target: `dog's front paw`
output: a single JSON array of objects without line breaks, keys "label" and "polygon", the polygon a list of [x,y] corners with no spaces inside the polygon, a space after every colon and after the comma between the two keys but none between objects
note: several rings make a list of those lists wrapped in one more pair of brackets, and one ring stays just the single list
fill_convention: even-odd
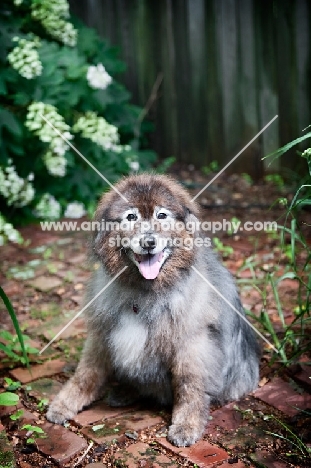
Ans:
[{"label": "dog's front paw", "polygon": [[170,425],[168,433],[168,440],[176,446],[180,447],[189,446],[193,444],[198,441],[201,436],[201,431],[194,427],[187,425]]},{"label": "dog's front paw", "polygon": [[48,412],[47,410],[46,418],[51,422],[58,424],[62,424],[67,420],[72,419],[76,414],[76,412],[68,407],[63,402],[55,401],[49,406]]}]

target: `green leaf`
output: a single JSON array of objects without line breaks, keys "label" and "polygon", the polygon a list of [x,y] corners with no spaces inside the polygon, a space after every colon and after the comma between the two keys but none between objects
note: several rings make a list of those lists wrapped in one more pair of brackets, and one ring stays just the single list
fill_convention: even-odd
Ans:
[{"label": "green leaf", "polygon": [[10,419],[14,421],[18,420],[19,419],[23,416],[24,412],[24,410],[22,409],[17,410],[14,414],[10,415]]},{"label": "green leaf", "polygon": [[32,428],[33,432],[41,434],[44,434],[44,430],[43,429],[39,427],[33,426]]},{"label": "green leaf", "polygon": [[34,444],[35,443],[35,439],[33,438],[28,438],[26,441],[27,444]]},{"label": "green leaf", "polygon": [[9,357],[15,360],[20,360],[20,356],[13,351],[11,347],[2,343],[0,343],[0,350],[1,350]]},{"label": "green leaf", "polygon": [[7,385],[7,387],[6,387],[8,391],[14,391],[21,387],[21,382],[17,381],[13,381],[13,380],[7,377],[4,378],[4,379]]},{"label": "green leaf", "polygon": [[5,82],[2,77],[1,75],[0,80],[0,95],[6,95],[7,93],[7,88]]},{"label": "green leaf", "polygon": [[7,330],[4,330],[0,331],[0,337],[4,339],[5,340],[12,341],[14,340],[14,336],[9,332]]},{"label": "green leaf", "polygon": [[20,123],[13,113],[10,112],[6,109],[2,108],[1,110],[0,108],[0,126],[5,127],[12,133],[17,136],[21,136],[22,134],[22,128]]},{"label": "green leaf", "polygon": [[286,273],[277,279],[277,283],[280,283],[282,280],[287,279],[297,279],[297,274],[293,272],[288,272]]},{"label": "green leaf", "polygon": [[262,160],[273,156],[274,158],[275,159],[281,156],[282,155],[294,146],[300,143],[308,138],[311,138],[311,132],[309,132],[303,136],[296,139],[288,143],[274,152],[273,152],[262,158]]},{"label": "green leaf", "polygon": [[24,359],[27,366],[29,369],[29,362],[27,354],[25,347],[23,336],[14,310],[10,301],[1,286],[0,287],[0,295],[8,311],[12,321],[19,340],[22,350]]},{"label": "green leaf", "polygon": [[0,406],[16,406],[19,400],[19,396],[14,393],[9,392],[5,392],[0,394]]}]

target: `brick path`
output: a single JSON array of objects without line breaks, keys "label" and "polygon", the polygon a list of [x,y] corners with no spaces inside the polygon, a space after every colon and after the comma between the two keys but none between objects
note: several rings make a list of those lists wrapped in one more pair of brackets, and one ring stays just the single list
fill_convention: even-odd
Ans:
[{"label": "brick path", "polygon": [[[70,467],[95,466],[140,467],[152,468],[181,466],[216,467],[228,467],[265,466],[269,468],[284,468],[289,465],[277,459],[272,449],[273,439],[266,431],[264,415],[275,414],[292,417],[301,409],[311,408],[311,394],[276,376],[248,397],[213,411],[203,439],[191,447],[179,448],[172,446],[166,438],[170,414],[148,405],[122,408],[110,408],[103,401],[97,402],[79,414],[65,427],[48,423],[40,412],[25,408],[21,424],[30,423],[40,425],[48,437],[37,440],[39,452],[56,465]],[[4,283],[4,288],[15,303],[14,287],[19,301],[21,286],[27,297],[27,291],[34,291],[40,303],[38,317],[34,311],[26,320],[26,332],[36,339],[39,348],[60,330],[79,308],[87,274],[84,255],[75,251],[76,243],[64,239],[58,244],[57,253],[64,252],[56,257],[53,247],[49,259],[39,258],[43,261],[34,268],[34,276],[24,279],[10,278]],[[79,318],[47,352],[44,362],[32,365],[30,374],[27,369],[19,367],[7,371],[10,377],[28,386],[29,395],[38,402],[44,398],[51,399],[59,390],[62,382],[72,374],[74,366],[72,352],[81,341],[84,330],[83,318]],[[4,426],[0,425],[0,447],[9,459],[12,450],[5,434]],[[306,388],[310,387],[308,371],[301,370],[296,379]],[[10,412],[14,412],[16,408],[0,407],[0,416],[5,426]],[[55,238],[45,236],[43,246],[55,246]],[[73,310],[58,309],[56,304],[74,305]],[[31,253],[31,259],[41,253],[37,246]],[[104,463],[93,463],[102,453]],[[28,468],[32,465],[21,461],[20,468]],[[109,449],[110,465],[104,455]],[[1,465],[0,458],[0,468],[13,465]],[[81,457],[81,464],[76,464]],[[56,305],[52,311],[51,304]]]},{"label": "brick path", "polygon": [[[277,377],[248,397],[213,411],[203,439],[191,447],[177,448],[170,444],[166,438],[169,415],[158,409],[142,407],[111,408],[102,401],[95,403],[75,417],[68,427],[59,426],[45,422],[38,412],[30,412],[25,409],[21,424],[39,424],[46,434],[47,438],[37,440],[39,451],[61,466],[74,466],[74,462],[67,464],[70,460],[77,460],[89,446],[90,441],[94,441],[93,450],[114,444],[114,466],[143,467],[173,467],[188,461],[200,467],[237,467],[254,466],[252,460],[270,468],[284,468],[288,465],[280,461],[271,453],[257,449],[258,442],[273,440],[259,425],[250,425],[250,419],[244,417],[243,413],[254,414],[272,414],[276,409],[289,416],[298,413],[298,409],[311,408],[311,395],[307,393],[299,393],[288,383]],[[32,367],[32,376],[26,369],[18,368],[9,372],[10,376],[24,384],[31,384],[30,394],[39,401],[44,398],[52,398],[58,391],[61,385],[57,378],[59,374],[63,375],[66,363],[57,359]],[[255,449],[244,458],[247,465],[236,457],[236,453],[248,452],[250,439]],[[0,415],[3,419],[16,408],[0,407]],[[8,452],[7,441],[0,439],[6,448]],[[89,465],[97,467],[94,463]]]}]

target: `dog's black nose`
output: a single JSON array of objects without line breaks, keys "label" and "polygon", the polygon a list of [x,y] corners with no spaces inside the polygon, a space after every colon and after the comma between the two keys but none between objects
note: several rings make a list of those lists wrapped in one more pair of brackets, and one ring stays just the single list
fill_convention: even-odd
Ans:
[{"label": "dog's black nose", "polygon": [[156,240],[154,236],[146,236],[148,237],[141,238],[139,242],[141,247],[145,249],[154,249],[156,246]]}]

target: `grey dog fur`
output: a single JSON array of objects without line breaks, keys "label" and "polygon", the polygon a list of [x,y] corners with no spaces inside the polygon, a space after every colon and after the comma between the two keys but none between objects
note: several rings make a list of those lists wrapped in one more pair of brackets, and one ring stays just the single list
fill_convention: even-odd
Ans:
[{"label": "grey dog fur", "polygon": [[[220,296],[224,296],[230,304],[244,314],[234,281],[230,273],[222,266],[217,257],[210,248],[202,247],[194,250],[191,265],[181,266],[178,281],[158,289],[147,286],[158,280],[146,280],[138,274],[134,283],[127,279],[127,270],[105,290],[88,309],[86,315],[88,333],[81,359],[75,374],[63,388],[49,407],[47,417],[50,421],[61,424],[93,401],[101,397],[107,382],[113,376],[135,388],[139,395],[155,397],[162,405],[173,405],[172,420],[167,439],[179,447],[193,444],[202,436],[208,419],[209,405],[212,400],[223,402],[237,399],[255,389],[258,383],[259,348],[252,329]],[[106,253],[98,247],[96,259],[101,265],[94,273],[88,289],[87,300],[91,299],[113,278],[102,257]],[[167,178],[163,176],[143,176],[130,177],[138,187],[142,180],[146,186],[156,182],[166,184]],[[188,201],[185,191],[170,181],[165,187],[178,199],[181,193]],[[119,251],[128,267],[138,269],[131,261],[126,252]],[[214,292],[194,270],[193,265],[221,294]],[[108,205],[113,205],[115,199],[111,196]],[[190,201],[185,213],[192,211]],[[134,302],[139,313],[133,312]],[[119,271],[124,266],[120,259]],[[94,241],[95,249],[98,236]]]}]

